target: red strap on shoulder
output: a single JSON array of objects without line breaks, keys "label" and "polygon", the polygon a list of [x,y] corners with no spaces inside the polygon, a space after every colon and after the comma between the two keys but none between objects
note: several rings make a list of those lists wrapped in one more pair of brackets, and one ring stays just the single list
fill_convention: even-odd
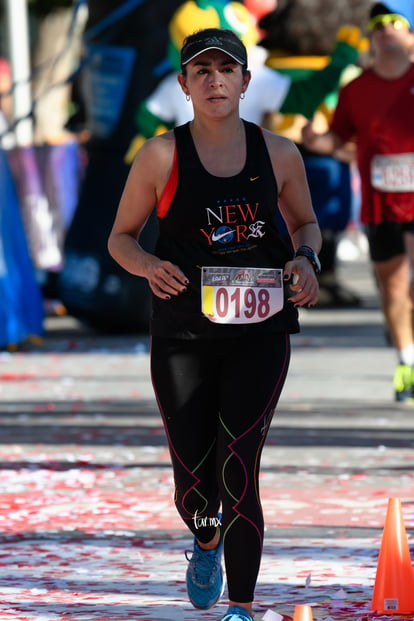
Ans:
[{"label": "red strap on shoulder", "polygon": [[172,169],[169,178],[160,198],[157,205],[156,211],[158,218],[163,218],[168,211],[174,196],[177,187],[178,181],[178,162],[177,147],[175,146],[173,162]]}]

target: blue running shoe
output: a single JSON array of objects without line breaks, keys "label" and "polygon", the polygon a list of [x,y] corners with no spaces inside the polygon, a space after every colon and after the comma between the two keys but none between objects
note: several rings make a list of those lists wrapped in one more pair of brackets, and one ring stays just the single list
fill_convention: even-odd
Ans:
[{"label": "blue running shoe", "polygon": [[228,609],[221,621],[254,621],[252,616],[248,613],[246,609],[238,606],[233,606],[228,608]]},{"label": "blue running shoe", "polygon": [[186,578],[187,590],[190,601],[195,608],[200,609],[208,609],[215,605],[223,593],[224,589],[224,580],[221,559],[223,551],[223,542],[221,539],[216,549],[210,550],[202,550],[194,538],[194,546],[191,558],[187,558],[188,550],[185,554],[189,564],[187,569]]}]

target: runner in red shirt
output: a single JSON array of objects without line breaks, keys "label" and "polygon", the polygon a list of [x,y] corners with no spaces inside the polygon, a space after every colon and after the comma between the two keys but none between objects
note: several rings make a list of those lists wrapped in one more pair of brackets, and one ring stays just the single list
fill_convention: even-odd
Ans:
[{"label": "runner in red shirt", "polygon": [[371,258],[378,283],[382,307],[389,334],[398,353],[398,365],[393,379],[396,401],[414,401],[414,330],[413,323],[414,275],[414,117],[412,112],[414,104],[414,67],[410,57],[414,40],[411,29],[414,23],[414,9],[412,3],[394,0],[385,4],[377,3],[372,6],[368,28],[370,35],[372,58],[371,66],[341,90],[337,106],[329,131],[323,134],[315,134],[310,123],[303,129],[303,141],[308,148],[326,154],[352,139],[356,140],[358,164],[361,180],[361,220],[366,228]]}]

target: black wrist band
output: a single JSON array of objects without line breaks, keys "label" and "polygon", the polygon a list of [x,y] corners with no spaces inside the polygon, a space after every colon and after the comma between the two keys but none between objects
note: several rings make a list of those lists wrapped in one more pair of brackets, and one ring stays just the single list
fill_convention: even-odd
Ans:
[{"label": "black wrist band", "polygon": [[319,274],[321,270],[321,265],[318,257],[315,251],[309,246],[305,245],[301,245],[295,252],[294,257],[303,256],[307,258],[310,262],[316,274]]}]

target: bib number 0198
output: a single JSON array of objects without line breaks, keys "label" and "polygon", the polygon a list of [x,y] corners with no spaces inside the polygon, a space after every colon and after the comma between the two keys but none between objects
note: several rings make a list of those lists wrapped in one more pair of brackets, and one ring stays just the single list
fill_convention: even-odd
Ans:
[{"label": "bib number 0198", "polygon": [[244,314],[247,320],[251,319],[257,314],[260,321],[270,316],[270,296],[269,289],[236,287],[231,288],[219,287],[215,293],[216,297],[215,304],[218,317],[224,318],[233,312],[235,318],[239,318]]},{"label": "bib number 0198", "polygon": [[256,323],[264,320],[280,311],[283,306],[282,270],[271,268],[247,268],[203,267],[202,272],[202,313],[213,322],[226,324],[237,323]]}]

